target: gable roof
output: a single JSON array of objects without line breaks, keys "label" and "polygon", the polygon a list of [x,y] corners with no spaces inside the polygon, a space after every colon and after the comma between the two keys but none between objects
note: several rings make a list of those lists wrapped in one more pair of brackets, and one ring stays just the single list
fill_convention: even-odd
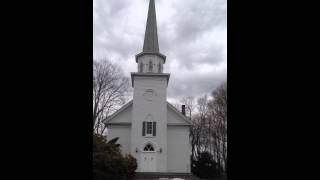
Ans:
[{"label": "gable roof", "polygon": [[131,105],[132,107],[133,101],[134,100],[130,100],[127,104],[123,105],[120,109],[115,112],[104,121],[105,124],[107,124],[115,117],[123,111],[130,107]]},{"label": "gable roof", "polygon": [[[122,112],[124,111],[133,105],[133,100],[130,100],[128,103],[123,106],[118,110],[110,116],[104,121],[105,124],[109,124],[111,120],[121,113]],[[191,127],[192,123],[190,119],[189,119],[176,109],[173,105],[168,102],[167,101],[167,106],[174,112],[183,120],[185,121],[185,124],[174,124],[177,125],[190,125]],[[168,124],[171,125],[175,125],[173,124]],[[129,123],[124,123],[127,124]]]},{"label": "gable roof", "polygon": [[173,105],[168,102],[167,103],[168,107],[174,111],[172,112],[174,112],[180,117],[188,124],[186,125],[192,125],[192,123],[190,119],[189,119],[176,109]]}]

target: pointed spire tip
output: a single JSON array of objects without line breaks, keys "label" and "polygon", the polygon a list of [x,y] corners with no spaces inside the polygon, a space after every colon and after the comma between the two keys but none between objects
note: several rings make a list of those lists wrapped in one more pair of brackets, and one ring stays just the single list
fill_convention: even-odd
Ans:
[{"label": "pointed spire tip", "polygon": [[143,52],[150,52],[159,53],[159,48],[157,31],[156,12],[155,8],[155,4],[154,0],[150,0],[149,4],[148,15],[147,19],[145,35],[143,48]]}]

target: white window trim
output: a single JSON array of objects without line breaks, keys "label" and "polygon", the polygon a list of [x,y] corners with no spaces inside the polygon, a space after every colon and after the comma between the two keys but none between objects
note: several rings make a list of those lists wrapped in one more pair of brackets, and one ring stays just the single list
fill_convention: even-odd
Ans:
[{"label": "white window trim", "polygon": [[147,134],[143,137],[148,138],[153,138],[156,137],[151,134]]}]

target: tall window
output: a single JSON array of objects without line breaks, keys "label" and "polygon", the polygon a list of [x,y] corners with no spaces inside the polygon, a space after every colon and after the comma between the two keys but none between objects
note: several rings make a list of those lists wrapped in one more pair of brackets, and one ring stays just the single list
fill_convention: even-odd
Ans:
[{"label": "tall window", "polygon": [[146,135],[152,135],[152,128],[153,130],[152,126],[152,122],[147,122]]},{"label": "tall window", "polygon": [[153,66],[152,61],[149,61],[149,72],[152,72],[152,68]]},{"label": "tall window", "polygon": [[143,72],[143,63],[141,61],[139,65],[140,65],[140,67],[139,72]]},{"label": "tall window", "polygon": [[161,63],[159,63],[158,68],[158,72],[161,73]]},{"label": "tall window", "polygon": [[156,122],[146,121],[143,122],[142,131],[142,135],[144,136],[148,136],[148,137],[152,136],[156,136]]}]

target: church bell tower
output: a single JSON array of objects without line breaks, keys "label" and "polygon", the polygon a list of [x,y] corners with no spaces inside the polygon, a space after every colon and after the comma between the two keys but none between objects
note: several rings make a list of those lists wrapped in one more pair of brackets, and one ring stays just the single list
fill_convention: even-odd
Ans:
[{"label": "church bell tower", "polygon": [[136,55],[135,58],[137,65],[137,72],[132,72],[131,75],[132,85],[134,89],[133,100],[132,122],[131,135],[131,154],[134,155],[138,162],[137,172],[167,172],[167,90],[170,74],[168,73],[164,73],[164,65],[166,61],[166,56],[160,53],[158,41],[155,5],[154,0],[150,0],[149,5],[146,27],[143,48],[142,52]]}]

